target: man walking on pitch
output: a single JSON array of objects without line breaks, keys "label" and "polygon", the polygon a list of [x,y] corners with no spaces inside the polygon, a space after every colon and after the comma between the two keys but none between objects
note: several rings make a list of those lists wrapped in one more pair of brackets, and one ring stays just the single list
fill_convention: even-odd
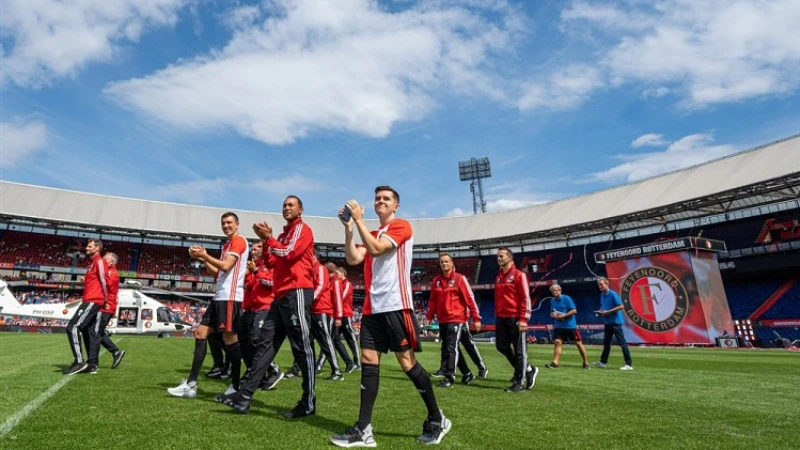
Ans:
[{"label": "man walking on pitch", "polygon": [[313,278],[314,240],[312,229],[302,221],[303,204],[299,197],[290,195],[284,201],[282,210],[286,225],[277,239],[273,237],[272,228],[265,222],[254,224],[252,229],[263,241],[274,266],[274,279],[273,283],[275,298],[260,329],[261,343],[255,350],[253,357],[253,366],[238,392],[217,399],[240,413],[246,414],[250,408],[253,394],[259,387],[264,376],[285,339],[289,339],[294,359],[300,367],[303,378],[303,393],[301,399],[293,409],[283,414],[284,418],[291,419],[313,416],[316,412],[314,354],[310,334],[314,282]]},{"label": "man walking on pitch", "polygon": [[[343,290],[342,283],[337,272],[339,268],[329,261],[325,266],[330,273],[330,294],[333,301],[333,326],[331,332],[335,350],[345,363],[345,372],[350,373],[354,371],[356,367],[341,339],[344,310]],[[327,359],[324,353],[321,353],[318,358],[317,365],[317,373],[321,372],[325,362]],[[359,358],[358,354],[354,352],[354,358]]]},{"label": "man walking on pitch", "polygon": [[225,351],[231,364],[231,378],[232,384],[225,393],[233,393],[239,388],[241,364],[241,350],[238,340],[238,328],[241,312],[241,306],[244,296],[244,281],[247,270],[246,265],[249,254],[249,243],[238,233],[239,221],[238,216],[231,211],[221,215],[221,228],[227,239],[222,248],[220,260],[208,254],[205,248],[194,245],[189,248],[189,256],[204,263],[207,271],[216,278],[216,286],[214,298],[208,306],[195,333],[195,349],[189,377],[176,387],[167,389],[172,396],[187,398],[195,398],[197,394],[197,379],[206,356],[207,338],[212,329],[222,333]]},{"label": "man walking on pitch", "polygon": [[[346,372],[350,373],[356,370],[361,370],[360,359],[360,354],[353,324],[353,285],[347,278],[347,270],[343,267],[337,267],[335,273],[339,283],[339,291],[341,298],[342,312],[341,323],[337,328],[338,339],[340,344],[343,337],[352,353],[353,366],[347,366]],[[343,344],[340,351],[346,352]]]},{"label": "man walking on pitch", "polygon": [[618,294],[610,289],[608,279],[604,278],[598,278],[598,287],[601,292],[600,298],[601,308],[596,314],[603,317],[605,323],[604,328],[603,350],[601,356],[600,361],[595,363],[596,367],[606,369],[612,344],[612,340],[615,336],[622,350],[625,363],[626,364],[619,369],[625,371],[633,371],[631,355],[624,334],[622,327],[624,320],[622,311],[623,307],[622,301]]},{"label": "man walking on pitch", "polygon": [[468,320],[471,315],[475,328],[479,331],[481,327],[481,321],[474,295],[465,276],[455,271],[452,257],[447,253],[442,252],[439,257],[441,274],[432,280],[427,319],[430,323],[436,315],[440,325],[441,347],[441,357],[444,362],[443,367],[444,378],[437,386],[445,388],[452,387],[455,381],[455,370],[457,365],[462,375],[462,384],[469,384],[473,381],[474,377],[465,359],[459,354],[458,347],[466,328],[468,333]]},{"label": "man walking on pitch", "polygon": [[[334,324],[334,309],[331,292],[331,275],[327,267],[319,262],[316,250],[313,265],[315,289],[314,287],[314,299],[311,307],[312,319],[311,330],[314,338],[320,346],[320,353],[329,360],[332,371],[329,380],[340,381],[344,379],[340,370],[332,338],[332,331]],[[315,363],[316,372],[321,372],[325,359],[320,359],[319,363]]]},{"label": "man walking on pitch", "polygon": [[92,331],[90,334],[90,339],[88,365],[88,371],[91,375],[98,372],[99,348],[102,345],[113,356],[112,369],[115,369],[120,363],[125,354],[125,352],[116,347],[112,340],[105,333],[106,327],[112,316],[116,313],[117,305],[117,299],[120,281],[116,266],[118,259],[117,254],[109,252],[104,255],[103,259],[106,264],[107,270],[107,291],[108,289],[107,301],[97,313]]},{"label": "man walking on pitch", "polygon": [[545,365],[548,369],[558,369],[564,341],[574,341],[583,360],[583,369],[590,369],[585,348],[582,342],[580,333],[577,328],[576,316],[577,310],[573,300],[568,296],[562,294],[562,288],[557,284],[553,284],[550,288],[552,296],[550,317],[554,319],[554,357],[552,362]]},{"label": "man walking on pitch", "polygon": [[[247,264],[248,273],[245,279],[245,292],[242,310],[241,323],[238,334],[243,360],[248,370],[252,369],[255,350],[260,344],[261,335],[260,330],[266,320],[267,315],[274,300],[273,285],[273,270],[271,266],[269,256],[263,259],[263,243],[259,241],[252,245],[251,257]],[[284,376],[277,365],[273,361],[262,383],[262,389],[269,390],[273,389]]]},{"label": "man walking on pitch", "polygon": [[514,369],[513,385],[505,389],[506,392],[519,392],[534,387],[539,371],[537,367],[532,367],[528,364],[527,355],[527,332],[531,306],[529,287],[526,274],[515,267],[512,251],[502,246],[498,251],[497,258],[500,270],[495,283],[496,346],[499,352],[505,356]]},{"label": "man walking on pitch", "polygon": [[[449,431],[452,425],[439,408],[429,376],[416,359],[414,352],[421,351],[418,326],[414,316],[410,274],[412,258],[413,237],[410,222],[394,217],[400,202],[398,193],[390,186],[380,186],[375,189],[374,210],[380,221],[379,230],[370,232],[364,220],[364,209],[354,200],[350,200],[338,214],[345,227],[345,253],[348,264],[353,265],[364,263],[365,296],[361,329],[362,364],[360,413],[358,420],[353,427],[347,428],[343,434],[331,436],[331,442],[338,447],[373,447],[377,445],[373,434],[372,414],[379,388],[379,366],[382,354],[393,351],[402,369],[413,383],[427,408],[427,418],[423,425],[423,432],[416,440],[426,444],[439,444]],[[357,247],[354,241],[354,227],[358,230],[363,245]]]},{"label": "man walking on pitch", "polygon": [[87,356],[91,345],[90,329],[94,324],[97,313],[108,300],[107,278],[108,274],[105,264],[100,254],[103,246],[102,241],[98,239],[89,239],[85,248],[86,254],[89,260],[89,267],[84,278],[84,285],[82,302],[69,322],[66,328],[68,338],[74,358],[72,365],[63,372],[67,375],[71,375],[82,372],[88,368],[87,362],[83,360],[81,345],[81,337],[83,336],[87,350]]}]

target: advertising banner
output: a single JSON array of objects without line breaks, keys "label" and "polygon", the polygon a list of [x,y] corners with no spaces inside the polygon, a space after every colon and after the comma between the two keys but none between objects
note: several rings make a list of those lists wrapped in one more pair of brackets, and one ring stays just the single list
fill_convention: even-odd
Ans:
[{"label": "advertising banner", "polygon": [[607,264],[607,272],[611,289],[619,293],[623,303],[626,320],[624,327],[626,339],[632,343],[660,343],[664,344],[691,343],[713,344],[715,338],[733,329],[733,325],[715,254],[708,252],[680,251],[624,260],[618,260]]}]

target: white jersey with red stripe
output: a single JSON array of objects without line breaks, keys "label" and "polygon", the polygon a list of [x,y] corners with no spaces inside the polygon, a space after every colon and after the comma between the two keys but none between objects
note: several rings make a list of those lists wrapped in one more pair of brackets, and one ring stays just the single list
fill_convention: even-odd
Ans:
[{"label": "white jersey with red stripe", "polygon": [[245,238],[239,235],[236,235],[223,245],[220,261],[224,261],[228,255],[235,255],[237,259],[232,268],[228,272],[218,271],[216,279],[215,301],[231,301],[242,302],[244,298],[244,294],[245,276],[247,272],[246,266],[249,256],[249,245]]},{"label": "white jersey with red stripe", "polygon": [[393,246],[392,250],[381,256],[373,257],[367,252],[364,262],[365,288],[365,296],[363,314],[373,314],[408,309],[413,309],[413,303],[410,276],[412,259],[413,239],[412,229],[409,222],[395,217],[390,223],[370,233],[379,240],[385,237],[390,240]]}]

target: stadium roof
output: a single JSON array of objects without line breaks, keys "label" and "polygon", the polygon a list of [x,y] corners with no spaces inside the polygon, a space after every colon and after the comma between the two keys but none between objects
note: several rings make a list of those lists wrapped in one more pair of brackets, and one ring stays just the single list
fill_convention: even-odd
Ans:
[{"label": "stadium roof", "polygon": [[[459,245],[482,247],[538,243],[604,234],[727,212],[800,197],[800,134],[792,137],[699,165],[632,183],[549,203],[502,212],[469,216],[411,220],[415,236],[415,246],[429,249]],[[0,214],[5,220],[24,219],[56,224],[77,225],[105,231],[139,231],[150,234],[192,237],[222,237],[218,219],[226,209],[122,198],[0,181]],[[314,232],[316,242],[336,246],[344,244],[342,226],[336,217],[304,217]],[[246,236],[255,237],[248,225],[258,221],[266,221],[274,226],[283,223],[282,215],[275,213],[237,211]]]}]

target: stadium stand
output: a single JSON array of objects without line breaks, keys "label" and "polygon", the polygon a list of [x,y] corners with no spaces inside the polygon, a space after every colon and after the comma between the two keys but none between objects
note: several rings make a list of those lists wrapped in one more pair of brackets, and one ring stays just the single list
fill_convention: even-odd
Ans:
[{"label": "stadium stand", "polygon": [[760,319],[776,320],[777,319],[789,319],[800,318],[800,280],[794,278],[793,284],[777,301],[774,305],[763,314]]},{"label": "stadium stand", "polygon": [[70,238],[62,236],[34,233],[28,233],[9,230],[4,233],[0,242],[0,262],[9,263],[60,266],[72,266],[71,258],[66,253]]},{"label": "stadium stand", "polygon": [[765,280],[757,279],[744,279],[740,280],[728,280],[724,283],[725,289],[731,312],[732,318],[736,320],[746,319],[776,291],[785,280],[775,279],[769,279]]}]

